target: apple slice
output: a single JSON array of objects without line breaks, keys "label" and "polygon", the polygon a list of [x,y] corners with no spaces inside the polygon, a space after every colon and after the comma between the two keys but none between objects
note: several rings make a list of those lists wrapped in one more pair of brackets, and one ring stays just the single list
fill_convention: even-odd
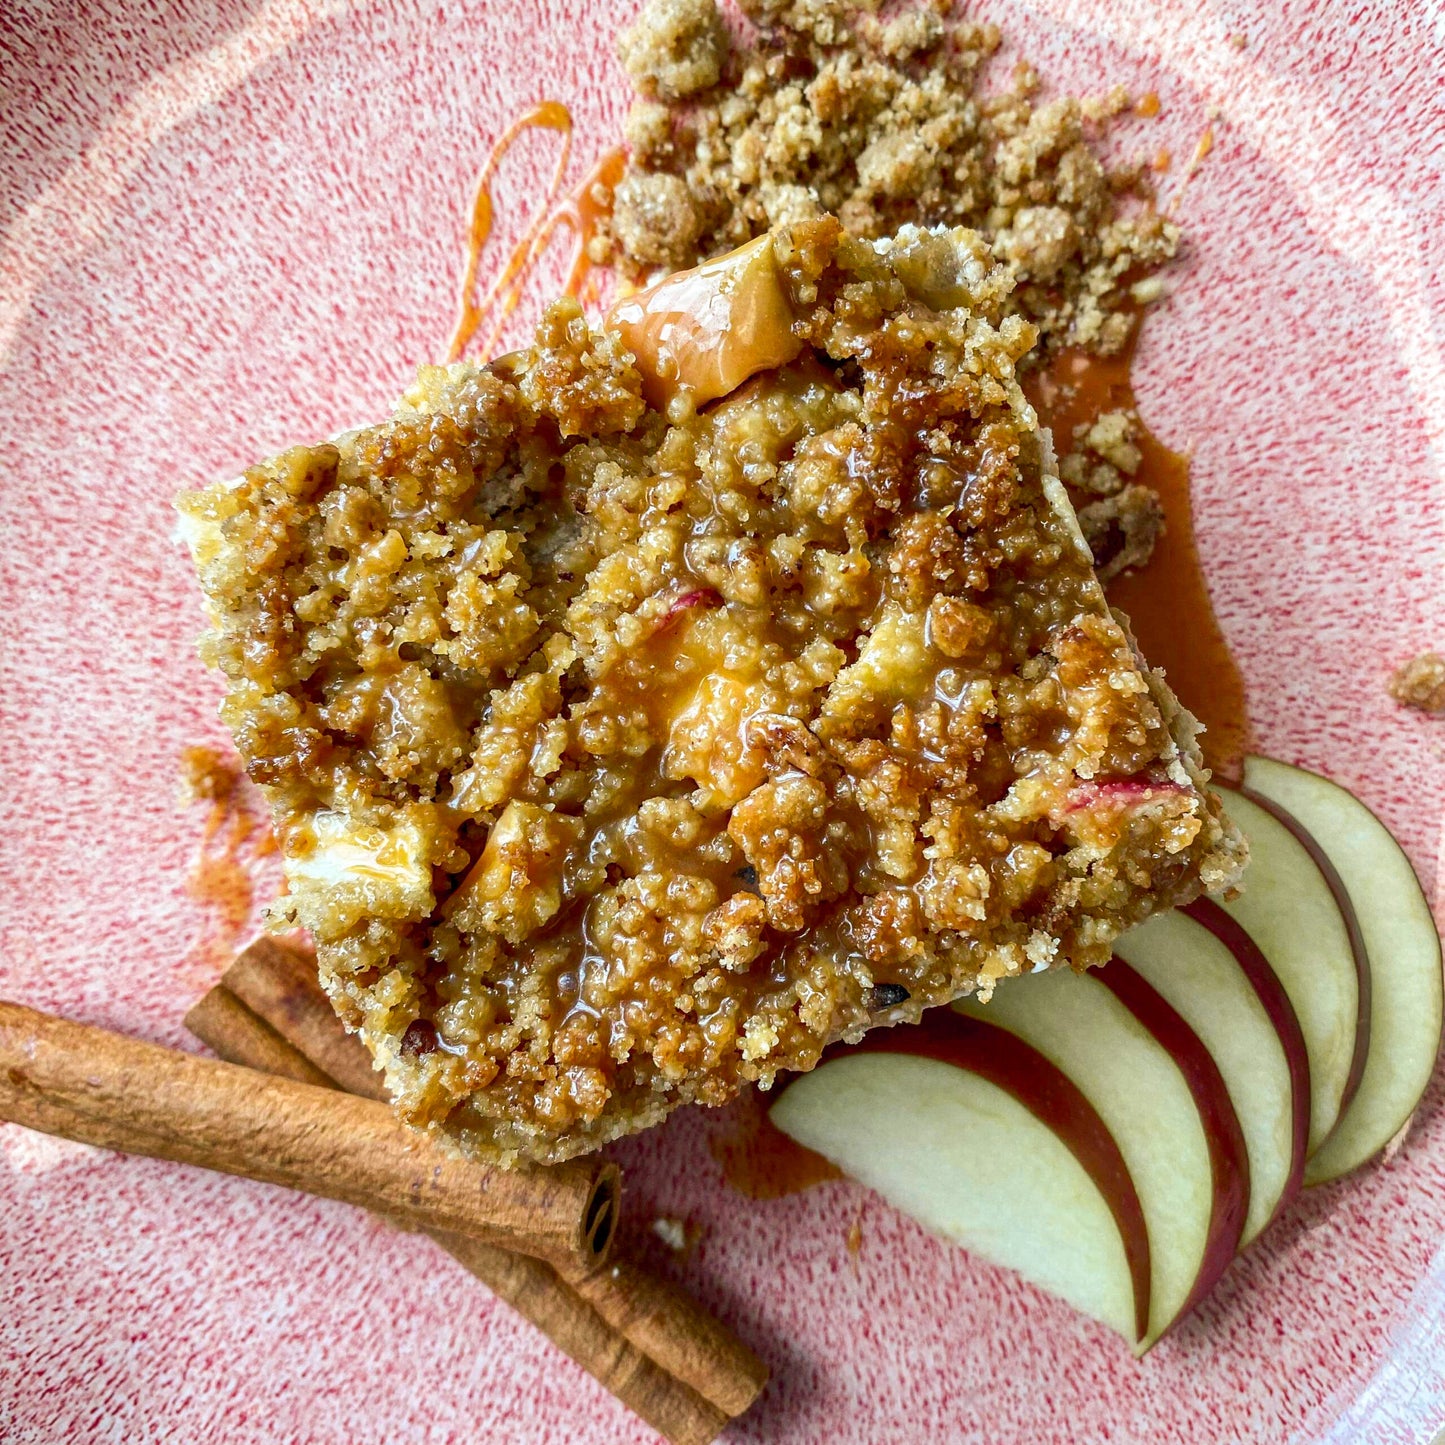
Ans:
[{"label": "apple slice", "polygon": [[1249,758],[1245,767],[1246,795],[1286,825],[1313,839],[1342,881],[1358,922],[1371,983],[1371,1009],[1365,1025],[1368,1043],[1358,1089],[1330,1135],[1306,1165],[1305,1183],[1318,1184],[1351,1171],[1384,1146],[1407,1122],[1428,1084],[1440,1047],[1442,1027],[1441,942],[1429,906],[1407,857],[1382,823],[1351,793],[1317,774],[1268,759]]},{"label": "apple slice", "polygon": [[1116,1140],[1137,1189],[1147,1225],[1152,1259],[1149,1327],[1138,1348],[1141,1354],[1215,1283],[1236,1252],[1248,1207],[1248,1155],[1242,1132],[1218,1067],[1178,1013],[1129,966],[1117,960],[1086,975],[1063,970],[1000,982],[989,1004],[964,999],[952,1007],[968,1015],[998,1024],[1032,1045],[1080,1088]]},{"label": "apple slice", "polygon": [[1306,1045],[1289,998],[1258,948],[1240,926],[1213,901],[1203,898],[1183,912],[1162,913],[1124,935],[1116,945],[1118,954],[1176,1010],[1201,1041],[1218,1066],[1238,1118],[1248,1152],[1250,1196],[1240,1247],[1246,1247],[1299,1191],[1305,1165],[1309,1118],[1309,1075]]},{"label": "apple slice", "polygon": [[1220,904],[1258,945],[1292,1003],[1308,1052],[1311,1094],[1308,1154],[1318,1150],[1337,1122],[1362,1073],[1370,1003],[1370,976],[1350,899],[1308,835],[1301,835],[1256,799],[1235,790],[1224,793],[1226,810],[1248,840],[1251,855],[1238,897]]},{"label": "apple slice", "polygon": [[933,1231],[1019,1274],[1137,1342],[1149,1324],[1150,1247],[1141,1204],[1118,1146],[1085,1096],[1046,1059],[1005,1029],[943,1009],[931,1011],[918,1026],[873,1032],[858,1045],[833,1050],[813,1072],[791,1079],[769,1112],[773,1123]]}]

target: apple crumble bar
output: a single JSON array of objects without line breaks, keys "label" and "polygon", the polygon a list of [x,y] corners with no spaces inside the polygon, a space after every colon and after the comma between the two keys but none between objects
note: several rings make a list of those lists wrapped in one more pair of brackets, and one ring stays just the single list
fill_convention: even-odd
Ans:
[{"label": "apple crumble bar", "polygon": [[273,811],[289,889],[273,917],[312,930],[327,992],[372,1052],[403,1115],[488,1158],[558,1160],[656,1122],[680,1102],[724,1103],[743,1083],[813,1066],[825,1045],[1028,970],[1103,962],[1120,929],[1236,877],[1244,848],[1204,784],[1191,721],[1136,655],[1124,624],[1108,611],[1050,454],[1013,372],[1035,329],[1005,307],[1011,279],[974,232],[903,229],[895,239],[865,243],[826,217],[775,230],[725,259],[622,302],[599,329],[569,300],[550,307],[530,347],[487,364],[424,368],[391,421],[285,454],[179,502],[214,624],[202,651],[229,681],[222,713]]}]

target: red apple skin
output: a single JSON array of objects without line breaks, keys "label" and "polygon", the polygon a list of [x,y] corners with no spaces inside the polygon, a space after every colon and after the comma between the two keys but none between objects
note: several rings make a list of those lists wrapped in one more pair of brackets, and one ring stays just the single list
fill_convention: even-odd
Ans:
[{"label": "red apple skin", "polygon": [[[1079,1088],[1044,1055],[1004,1028],[945,1008],[927,1011],[919,1023],[905,1028],[876,1030],[854,1045],[834,1045],[824,1052],[823,1060],[865,1052],[892,1053],[928,1057],[970,1072],[1001,1088],[1055,1133],[1078,1161],[1103,1195],[1120,1232],[1133,1286],[1136,1342],[1147,1335],[1151,1298],[1151,1264],[1149,1236],[1142,1205],[1120,1149],[1100,1115]],[[1244,1209],[1241,1205],[1237,1221],[1242,1229]]]},{"label": "red apple skin", "polygon": [[687,613],[696,609],[711,610],[724,605],[724,599],[712,588],[697,588],[682,593],[673,599],[654,625],[653,635],[656,636],[668,631],[684,619]]},{"label": "red apple skin", "polygon": [[1358,980],[1358,1017],[1351,1063],[1342,1094],[1338,1116],[1342,1119],[1356,1093],[1367,1062],[1370,1038],[1372,979],[1363,933],[1349,893],[1332,861],[1312,834],[1287,810],[1263,794],[1242,785],[1238,791],[1251,802],[1277,819],[1304,847],[1324,878],[1344,921]]},{"label": "red apple skin", "polygon": [[1199,898],[1181,910],[1211,932],[1233,955],[1250,983],[1281,1040],[1290,1074],[1292,1107],[1291,1164],[1285,1188],[1265,1228],[1274,1222],[1301,1191],[1309,1138],[1311,1089],[1308,1056],[1298,1017],[1281,983],[1251,935],[1227,912],[1210,898]]},{"label": "red apple skin", "polygon": [[1193,1289],[1166,1331],[1210,1292],[1238,1251],[1248,1209],[1250,1172],[1245,1138],[1219,1067],[1181,1015],[1131,966],[1117,956],[1094,973],[1177,1063],[1198,1109],[1210,1158],[1212,1179],[1212,1210],[1208,1234]]}]

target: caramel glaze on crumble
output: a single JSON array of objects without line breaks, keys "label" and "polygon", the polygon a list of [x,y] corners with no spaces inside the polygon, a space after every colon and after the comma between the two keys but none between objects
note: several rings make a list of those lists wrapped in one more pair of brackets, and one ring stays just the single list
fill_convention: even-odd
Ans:
[{"label": "caramel glaze on crumble", "polygon": [[659,413],[618,333],[593,329],[571,301],[550,308],[531,348],[489,364],[424,369],[392,421],[282,456],[181,503],[215,623],[202,648],[230,681],[223,713],[275,812],[290,884],[275,918],[314,931],[325,987],[378,1059],[402,1114],[489,1158],[557,1160],[655,1122],[679,1102],[723,1103],[745,1082],[813,1066],[825,1045],[1032,968],[1101,963],[1121,928],[1236,875],[1244,849],[1202,783],[1191,727],[1108,610],[1013,367],[1035,338],[1027,321],[1004,313],[1010,280],[975,234],[904,231],[893,243],[858,242],[827,217],[777,231],[767,243],[794,317],[799,356],[699,410],[685,387]]},{"label": "caramel glaze on crumble", "polygon": [[[1129,345],[1142,309],[1166,291],[1159,272],[1181,245],[1178,225],[1156,207],[1152,163],[1121,157],[1133,115],[1153,115],[1159,106],[1134,108],[1122,85],[1092,97],[1040,96],[1041,77],[1023,60],[1002,75],[1004,38],[996,26],[951,13],[950,0],[909,0],[880,9],[879,0],[739,0],[726,21],[715,0],[648,0],[617,42],[621,62],[638,94],[624,125],[629,161],[614,191],[599,191],[607,218],[589,244],[590,257],[634,276],[696,264],[774,226],[827,212],[837,215],[851,234],[869,238],[891,235],[903,224],[966,226],[982,231],[1015,282],[1004,308],[1029,320],[1040,333],[1026,366],[1046,365],[1063,350],[1115,357]],[[1104,581],[1147,563],[1164,528],[1164,509],[1147,476],[1123,481],[1112,459],[1095,454],[1094,439],[1057,437],[1063,476]]]}]

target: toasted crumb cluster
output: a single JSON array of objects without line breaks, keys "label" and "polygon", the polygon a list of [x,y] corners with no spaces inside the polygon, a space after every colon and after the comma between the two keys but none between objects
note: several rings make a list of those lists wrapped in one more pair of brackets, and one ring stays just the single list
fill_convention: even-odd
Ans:
[{"label": "toasted crumb cluster", "polygon": [[1107,583],[1124,572],[1147,564],[1165,528],[1165,513],[1158,495],[1153,489],[1135,481],[1144,457],[1137,443],[1141,428],[1136,411],[1116,408],[1074,428],[1072,449],[1059,460],[1059,473],[1074,501],[1082,533],[1090,548],[1100,581]]},{"label": "toasted crumb cluster", "polygon": [[233,760],[229,762],[211,748],[200,746],[188,746],[182,750],[180,758],[180,801],[184,806],[198,801],[224,805],[232,796],[239,781],[239,772]]},{"label": "toasted crumb cluster", "polygon": [[1059,475],[1073,492],[1100,497],[1115,496],[1137,475],[1144,457],[1137,444],[1140,428],[1138,416],[1132,409],[1115,409],[1074,428],[1072,449],[1059,459]]},{"label": "toasted crumb cluster", "polygon": [[1424,712],[1436,714],[1445,713],[1445,658],[1434,652],[1425,652],[1405,662],[1392,675],[1388,684],[1389,693],[1396,701]]},{"label": "toasted crumb cluster", "polygon": [[830,212],[858,237],[883,237],[907,223],[966,225],[984,233],[1016,282],[1006,308],[1038,326],[1044,352],[1075,346],[1109,355],[1126,344],[1143,293],[1131,289],[1176,252],[1178,229],[1149,206],[1149,168],[1141,164],[1110,170],[1091,143],[1129,103],[1121,88],[1096,101],[1064,97],[1036,105],[1037,76],[1021,63],[1002,92],[984,94],[982,71],[1002,43],[998,27],[948,18],[948,0],[936,0],[879,17],[876,0],[740,0],[748,34],[730,38],[713,0],[650,0],[618,45],[623,64],[640,95],[625,124],[631,162],[616,191],[611,225],[595,243],[594,259],[634,270],[691,266],[777,225]]},{"label": "toasted crumb cluster", "polygon": [[1007,306],[1011,279],[977,235],[914,230],[878,246],[847,237],[830,218],[780,229],[769,241],[802,352],[699,411],[685,388],[656,411],[632,353],[566,301],[550,308],[531,347],[487,365],[424,369],[392,421],[294,451],[180,503],[215,625],[202,646],[230,683],[223,714],[274,811],[289,885],[277,922],[312,929],[327,990],[380,1062],[402,1114],[489,1158],[556,1160],[655,1122],[679,1102],[723,1103],[746,1081],[813,1066],[825,1044],[1027,970],[1102,962],[1123,927],[1236,875],[1243,847],[1201,784],[1190,721],[1144,668],[1102,594],[1014,369],[1034,330]]},{"label": "toasted crumb cluster", "polygon": [[1080,528],[1092,554],[1100,581],[1107,583],[1122,573],[1142,567],[1149,561],[1165,528],[1165,513],[1157,493],[1148,486],[1129,484],[1110,496],[1085,503],[1077,512]]}]

